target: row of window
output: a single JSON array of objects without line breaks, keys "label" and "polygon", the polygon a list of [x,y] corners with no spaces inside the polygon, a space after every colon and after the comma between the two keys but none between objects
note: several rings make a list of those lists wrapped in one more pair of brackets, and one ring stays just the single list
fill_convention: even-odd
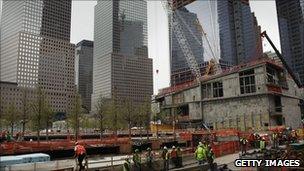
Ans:
[{"label": "row of window", "polygon": [[[256,93],[256,87],[255,80],[254,69],[250,69],[252,70],[247,70],[239,73],[240,92],[242,94]],[[222,81],[216,81],[218,82],[209,83],[202,85],[202,91],[203,99],[210,98],[215,98],[222,97],[224,96],[223,85]]]}]

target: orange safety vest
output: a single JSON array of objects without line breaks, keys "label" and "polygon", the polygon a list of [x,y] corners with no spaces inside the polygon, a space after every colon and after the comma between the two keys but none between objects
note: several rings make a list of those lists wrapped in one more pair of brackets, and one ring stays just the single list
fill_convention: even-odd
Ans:
[{"label": "orange safety vest", "polygon": [[81,155],[86,153],[86,150],[84,146],[80,145],[76,145],[76,147],[74,148],[76,148],[75,152],[77,156]]}]

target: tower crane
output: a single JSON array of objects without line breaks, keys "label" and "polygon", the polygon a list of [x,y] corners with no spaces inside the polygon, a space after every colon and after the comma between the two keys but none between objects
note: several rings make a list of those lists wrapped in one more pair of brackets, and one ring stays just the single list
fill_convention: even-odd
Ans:
[{"label": "tower crane", "polygon": [[169,2],[172,0],[166,1],[168,0],[164,0],[162,1],[161,2],[163,7],[167,13],[169,20],[169,27],[172,27],[176,34],[177,40],[179,44],[189,66],[195,76],[196,79],[199,84],[200,80],[201,74],[199,67],[192,51],[190,47],[190,45],[186,38],[184,34],[181,26],[178,20],[179,18],[176,17],[176,13],[173,12],[172,2]]},{"label": "tower crane", "polygon": [[[202,75],[200,71],[199,65],[198,65],[196,60],[190,47],[190,45],[187,39],[186,38],[181,26],[180,23],[181,22],[185,25],[187,29],[197,42],[201,45],[203,45],[197,37],[192,31],[184,20],[179,14],[178,12],[173,13],[172,1],[170,0],[163,0],[162,3],[163,8],[164,8],[167,13],[169,20],[169,27],[172,27],[177,38],[178,44],[179,44],[188,64],[190,68],[195,75],[196,79],[198,82]],[[206,68],[204,76],[208,76],[211,72],[211,71],[215,69],[217,74],[221,72],[221,68],[219,62],[219,58],[217,58],[212,48],[208,37],[198,19],[197,19],[195,23],[199,32],[201,32],[203,36],[206,40],[209,50],[210,48],[212,58]]]}]

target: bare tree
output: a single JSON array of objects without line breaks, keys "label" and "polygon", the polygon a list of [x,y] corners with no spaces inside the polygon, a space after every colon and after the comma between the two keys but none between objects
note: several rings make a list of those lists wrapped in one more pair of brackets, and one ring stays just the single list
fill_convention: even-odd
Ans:
[{"label": "bare tree", "polygon": [[104,121],[107,105],[107,99],[102,96],[100,96],[95,107],[96,109],[96,115],[95,113],[96,118],[98,121],[99,128],[100,134],[100,140],[102,137],[102,135],[104,127]]},{"label": "bare tree", "polygon": [[79,94],[77,94],[75,98],[73,108],[68,115],[68,120],[69,124],[72,128],[75,134],[75,138],[77,142],[79,136],[80,120],[81,116],[83,113],[82,109],[81,98]]}]

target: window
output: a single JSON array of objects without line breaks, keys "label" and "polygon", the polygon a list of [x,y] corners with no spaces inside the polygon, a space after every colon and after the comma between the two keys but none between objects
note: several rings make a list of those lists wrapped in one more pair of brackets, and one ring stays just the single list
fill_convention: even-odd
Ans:
[{"label": "window", "polygon": [[214,82],[213,85],[213,97],[223,97],[223,83],[221,82]]},{"label": "window", "polygon": [[268,67],[266,68],[267,72],[267,81],[268,83],[277,84],[278,82],[276,75],[276,71],[272,68]]},{"label": "window", "polygon": [[211,98],[212,96],[211,91],[212,91],[211,87],[211,83],[206,84],[202,85],[203,96],[203,100],[205,98]]},{"label": "window", "polygon": [[256,92],[255,77],[254,73],[254,69],[249,69],[251,70],[247,70],[239,73],[240,89],[241,94],[254,93]]}]

